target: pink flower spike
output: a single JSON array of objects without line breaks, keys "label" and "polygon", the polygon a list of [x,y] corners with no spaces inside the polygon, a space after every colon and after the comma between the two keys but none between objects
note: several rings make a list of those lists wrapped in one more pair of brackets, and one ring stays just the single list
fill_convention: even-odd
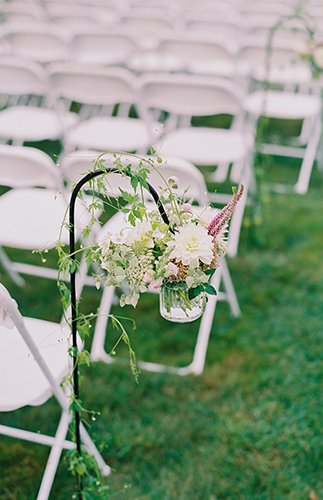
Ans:
[{"label": "pink flower spike", "polygon": [[184,203],[181,208],[184,211],[190,212],[192,208],[192,205],[188,203]]},{"label": "pink flower spike", "polygon": [[232,216],[234,210],[244,191],[244,187],[241,183],[239,190],[236,192],[235,190],[232,200],[224,207],[222,209],[213,219],[209,225],[207,229],[209,234],[213,236],[214,238],[224,229],[226,225],[230,220]]}]

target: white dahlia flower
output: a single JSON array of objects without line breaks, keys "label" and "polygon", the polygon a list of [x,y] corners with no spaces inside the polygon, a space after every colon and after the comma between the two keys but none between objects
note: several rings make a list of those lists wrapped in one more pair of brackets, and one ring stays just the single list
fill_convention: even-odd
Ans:
[{"label": "white dahlia flower", "polygon": [[175,240],[168,243],[174,247],[169,257],[176,260],[177,262],[181,262],[185,265],[189,265],[193,260],[197,259],[206,264],[210,264],[214,256],[212,250],[214,246],[213,243],[213,237],[207,233],[207,229],[202,226],[191,223],[179,228],[179,231],[175,233]]},{"label": "white dahlia flower", "polygon": [[149,235],[150,234],[152,230],[151,225],[149,222],[139,222],[134,228],[129,231],[126,237],[125,243],[129,246],[131,246],[136,243],[138,242],[145,243],[147,247],[153,247],[154,245],[152,239]]}]

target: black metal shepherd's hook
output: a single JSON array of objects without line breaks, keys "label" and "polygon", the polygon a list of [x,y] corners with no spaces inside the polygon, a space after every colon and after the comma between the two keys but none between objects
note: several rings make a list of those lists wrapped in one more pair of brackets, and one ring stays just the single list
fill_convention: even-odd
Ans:
[{"label": "black metal shepherd's hook", "polygon": [[[79,399],[79,387],[78,364],[77,329],[77,319],[76,296],[76,271],[72,270],[70,274],[71,311],[72,345],[73,367],[73,377],[74,395],[76,399]],[[78,193],[84,184],[96,177],[103,174],[112,173],[121,173],[116,167],[110,167],[105,170],[94,170],[83,177],[76,185],[71,195],[69,210],[70,248],[70,257],[74,262],[75,258],[75,205]],[[149,191],[153,198],[164,222],[169,225],[169,220],[165,212],[165,210],[155,189],[148,183],[147,183]],[[80,420],[80,413],[75,404],[74,406],[75,418],[75,436],[78,455],[81,456]],[[131,178],[131,173],[127,174]],[[73,265],[70,269],[74,269]]]}]

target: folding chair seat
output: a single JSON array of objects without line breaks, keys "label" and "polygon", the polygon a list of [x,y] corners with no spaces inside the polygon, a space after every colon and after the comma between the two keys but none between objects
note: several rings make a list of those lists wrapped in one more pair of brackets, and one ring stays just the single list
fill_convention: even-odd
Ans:
[{"label": "folding chair seat", "polygon": [[76,114],[63,111],[59,111],[48,105],[48,80],[46,71],[40,64],[28,59],[2,55],[0,59],[0,98],[2,102],[2,108],[0,112],[0,138],[4,141],[11,141],[15,144],[21,144],[26,141],[30,142],[61,139],[65,131],[80,120]]},{"label": "folding chair seat", "polygon": [[[45,403],[53,394],[61,409],[61,415],[55,436],[50,436],[37,432],[33,432],[0,424],[0,434],[48,446],[51,448],[36,500],[47,500],[51,490],[62,450],[67,449],[71,450],[75,448],[75,443],[66,439],[70,420],[68,394],[61,389],[62,380],[71,370],[71,359],[68,353],[70,345],[70,327],[63,323],[56,323],[29,317],[23,318],[20,313],[16,304],[5,287],[0,283],[0,371],[1,375],[0,392],[0,412],[10,412],[27,405],[37,406]],[[82,425],[80,431],[82,440],[89,453],[94,456],[104,477],[110,473],[110,468],[105,462]]]},{"label": "folding chair seat", "polygon": [[[18,146],[0,145],[0,185],[13,188],[0,196],[0,260],[4,269],[20,287],[25,283],[20,273],[48,278],[57,279],[57,269],[46,266],[37,255],[35,263],[22,262],[22,255],[19,262],[14,261],[9,258],[10,249],[18,249],[29,254],[34,250],[54,248],[59,238],[63,219],[68,205],[68,200],[64,193],[59,169],[48,155],[38,149]],[[76,215],[76,234],[78,238],[89,221],[88,215],[79,203]],[[68,231],[64,227],[61,239],[63,244],[68,244]]]},{"label": "folding chair seat", "polygon": [[[108,150],[135,151],[146,151],[150,144],[150,138],[145,121],[139,118],[132,118],[128,116],[131,105],[136,106],[138,99],[138,91],[136,83],[136,77],[124,68],[92,66],[85,63],[73,64],[54,64],[50,69],[50,79],[52,92],[60,106],[63,98],[69,107],[72,101],[80,104],[81,108],[79,114],[83,118],[82,122],[69,130],[65,135],[65,151],[70,151],[78,148],[102,151]],[[111,116],[118,106],[118,116]]]},{"label": "folding chair seat", "polygon": [[[245,126],[244,112],[242,108],[242,95],[239,89],[232,82],[225,79],[206,77],[201,77],[196,75],[164,74],[152,74],[142,76],[140,99],[140,113],[149,123],[154,117],[165,121],[165,136],[154,146],[156,150],[160,150],[160,155],[171,156],[178,156],[186,159],[198,166],[213,167],[217,166],[217,170],[210,175],[219,182],[226,178],[230,163],[243,165],[248,160],[253,142],[253,136]],[[216,117],[221,115],[229,115],[232,120],[229,128],[209,126],[192,126],[192,118]],[[169,114],[167,121],[164,114],[160,115],[161,111]]]},{"label": "folding chair seat", "polygon": [[[218,295],[210,297],[200,324],[198,335],[192,362],[188,366],[180,368],[142,361],[138,362],[139,368],[157,372],[167,371],[181,375],[185,375],[190,373],[199,374],[203,371],[209,338],[216,305],[219,299],[227,301],[234,316],[238,317],[241,313],[239,305],[225,258],[221,258],[220,266],[212,278],[212,284],[219,291]],[[166,179],[172,175],[176,175],[180,182],[180,194],[184,193],[187,200],[193,196],[196,201],[203,204],[207,202],[207,190],[203,175],[192,163],[180,158],[169,158],[161,165],[160,170]],[[102,360],[108,363],[116,361],[115,357],[108,356],[104,348],[109,313],[114,300],[115,292],[115,287],[104,287],[102,296],[91,349],[91,356],[93,360]],[[118,212],[102,228],[96,237],[100,239],[108,232],[119,232],[124,224],[122,213]],[[148,177],[149,183],[158,191],[158,185],[165,185],[158,173],[151,169],[151,173]],[[146,200],[147,206],[151,205],[152,210],[156,208],[155,204]],[[241,220],[240,227],[236,228],[240,233]],[[221,284],[225,290],[220,290]],[[202,209],[196,206],[196,210]]]}]

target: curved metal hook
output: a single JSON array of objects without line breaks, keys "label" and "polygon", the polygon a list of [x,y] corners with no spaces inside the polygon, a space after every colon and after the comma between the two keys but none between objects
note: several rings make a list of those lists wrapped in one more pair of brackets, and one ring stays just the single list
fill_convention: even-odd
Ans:
[{"label": "curved metal hook", "polygon": [[[116,167],[110,167],[105,170],[98,169],[85,175],[76,185],[71,195],[69,210],[70,238],[70,255],[72,260],[75,260],[75,231],[74,227],[75,221],[75,203],[79,192],[82,186],[97,176],[109,173],[121,173]],[[77,343],[77,326],[76,303],[76,298],[75,271],[71,271],[70,276],[71,310],[71,318],[72,338],[73,350],[72,348],[73,358],[73,375],[74,395],[77,400],[79,397],[79,381],[78,374]],[[164,208],[156,191],[148,182],[149,191],[153,198],[164,222],[169,225],[169,220]],[[79,412],[75,407],[75,429],[76,445],[79,456],[81,456],[80,420],[80,416]],[[130,172],[127,176],[131,177]]]}]

